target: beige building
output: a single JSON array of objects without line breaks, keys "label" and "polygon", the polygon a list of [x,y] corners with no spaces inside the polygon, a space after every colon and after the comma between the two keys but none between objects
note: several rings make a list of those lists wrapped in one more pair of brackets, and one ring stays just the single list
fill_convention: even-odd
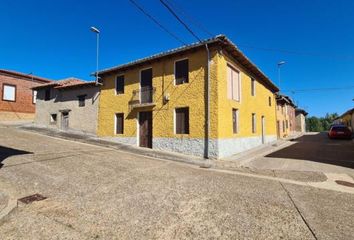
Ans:
[{"label": "beige building", "polygon": [[277,121],[277,134],[278,138],[284,138],[290,136],[295,133],[295,128],[296,124],[295,117],[295,109],[296,107],[291,98],[285,95],[279,94],[276,97],[276,101],[277,107],[276,111]]},{"label": "beige building", "polygon": [[35,87],[33,89],[37,91],[35,122],[38,125],[50,128],[57,128],[65,131],[68,130],[74,130],[87,133],[95,134],[97,129],[97,120],[99,96],[99,87],[95,85],[95,82],[88,82],[73,78],[66,79]]},{"label": "beige building", "polygon": [[295,109],[296,126],[296,131],[299,132],[306,132],[306,117],[308,113],[305,110],[298,108]]}]

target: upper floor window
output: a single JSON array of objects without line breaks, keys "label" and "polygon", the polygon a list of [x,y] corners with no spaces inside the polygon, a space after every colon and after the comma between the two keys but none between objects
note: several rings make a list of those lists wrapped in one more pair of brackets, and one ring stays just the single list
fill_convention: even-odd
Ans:
[{"label": "upper floor window", "polygon": [[240,72],[235,69],[229,65],[227,65],[227,96],[228,98],[233,100],[240,101]]},{"label": "upper floor window", "polygon": [[32,93],[32,103],[35,104],[36,102],[37,95],[37,91],[35,90],[33,90]]},{"label": "upper floor window", "polygon": [[79,95],[78,97],[79,107],[84,107],[85,105],[85,101],[86,95]]},{"label": "upper floor window", "polygon": [[189,61],[188,59],[184,59],[175,62],[175,84],[177,85],[190,82],[189,81]]},{"label": "upper floor window", "polygon": [[2,99],[5,101],[11,101],[15,102],[16,100],[16,87],[15,85],[5,84],[3,86],[3,91],[2,95],[3,93]]},{"label": "upper floor window", "polygon": [[46,101],[50,100],[51,96],[51,92],[50,89],[46,89],[45,92],[45,96],[44,100]]},{"label": "upper floor window", "polygon": [[176,129],[175,130],[176,134],[189,134],[189,108],[187,107],[183,108],[176,108],[175,111],[175,125]]},{"label": "upper floor window", "polygon": [[253,78],[251,78],[251,95],[254,96],[255,96],[256,92],[256,80]]},{"label": "upper floor window", "polygon": [[268,102],[269,106],[272,106],[272,100],[270,96],[268,98]]},{"label": "upper floor window", "polygon": [[117,75],[115,84],[116,94],[124,94],[124,75],[120,75],[122,76],[118,76]]}]

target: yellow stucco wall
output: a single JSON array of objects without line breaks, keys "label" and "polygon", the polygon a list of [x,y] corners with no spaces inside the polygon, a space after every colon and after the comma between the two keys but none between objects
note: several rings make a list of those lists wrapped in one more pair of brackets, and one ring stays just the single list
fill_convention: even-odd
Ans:
[{"label": "yellow stucco wall", "polygon": [[[238,64],[225,54],[223,55],[219,55],[218,74],[218,105],[220,106],[218,114],[218,118],[219,138],[228,138],[256,136],[261,136],[262,132],[261,127],[261,116],[265,116],[265,135],[276,135],[276,128],[275,123],[276,119],[275,112],[275,95],[256,78],[255,96],[251,96],[251,75],[239,64]],[[230,64],[241,73],[241,97],[239,102],[231,99],[227,99],[227,64]],[[232,109],[238,109],[239,113],[239,132],[235,134],[233,133],[232,114]],[[252,134],[252,113],[256,113],[256,132]],[[269,96],[271,99],[271,106],[269,106]]]},{"label": "yellow stucco wall", "polygon": [[[205,110],[205,104],[204,100],[205,92],[205,80],[206,53],[205,49],[201,49],[194,52],[169,58],[156,62],[133,68],[127,71],[108,76],[103,77],[104,84],[101,89],[100,103],[99,108],[98,136],[113,136],[136,137],[137,131],[137,111],[130,112],[128,103],[132,96],[133,90],[139,89],[139,81],[140,70],[152,67],[153,71],[153,87],[155,87],[154,101],[156,105],[153,109],[153,137],[197,138],[204,138]],[[184,107],[189,106],[190,122],[190,134],[186,135],[174,134],[174,109],[178,107]],[[176,60],[184,59],[189,58],[189,82],[184,84],[178,85],[174,85],[174,64]],[[115,135],[114,130],[114,119],[115,113],[124,113],[124,134],[119,135]],[[123,73],[125,77],[125,93],[121,95],[115,95],[115,78]],[[167,104],[163,104],[163,95],[169,94],[170,99]],[[212,127],[212,131],[211,137],[216,137],[216,127]],[[211,75],[215,75],[215,63],[211,68]],[[215,81],[210,88],[214,89]],[[212,108],[216,108],[215,103]],[[215,126],[215,122],[211,123]]]},{"label": "yellow stucco wall", "polygon": [[[139,78],[140,70],[152,67],[153,71],[153,85],[156,89],[154,96],[154,101],[156,105],[153,109],[153,137],[194,138],[204,138],[205,130],[205,90],[206,50],[202,48],[196,51],[173,57],[130,69],[126,71],[102,77],[104,84],[101,88],[101,92],[99,108],[98,136],[113,136],[136,137],[137,133],[137,112],[129,110],[128,103],[132,96],[133,90],[139,89]],[[215,49],[211,49],[210,84],[211,95],[210,104],[210,138],[234,138],[261,135],[261,116],[265,116],[265,135],[276,135],[275,96],[269,89],[257,81],[255,96],[251,96],[251,78],[242,67],[223,55],[219,53]],[[227,62],[231,63],[241,71],[241,103],[227,99],[227,87],[226,70]],[[189,106],[190,122],[190,134],[186,135],[174,134],[174,108]],[[189,58],[189,83],[174,86],[174,61],[184,58]],[[115,113],[124,113],[124,134],[118,135],[114,133]],[[115,95],[115,80],[117,75],[125,74],[125,93],[121,95]],[[232,108],[239,108],[239,119],[240,125],[238,134],[232,134]],[[257,121],[257,131],[253,135],[251,118],[252,113],[256,113]],[[163,104],[163,94],[169,94],[170,100],[167,104]],[[271,97],[272,106],[268,105],[268,97]]]}]

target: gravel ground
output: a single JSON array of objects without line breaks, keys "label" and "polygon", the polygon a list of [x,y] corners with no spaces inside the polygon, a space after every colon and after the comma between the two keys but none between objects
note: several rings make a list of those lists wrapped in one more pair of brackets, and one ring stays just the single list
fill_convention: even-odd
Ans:
[{"label": "gravel ground", "polygon": [[[0,147],[12,148],[11,154],[2,160],[3,166],[0,170],[0,183],[13,186],[12,192],[18,193],[18,198],[37,193],[44,194],[48,199],[26,205],[21,203],[0,226],[1,239],[216,239],[313,239],[313,236],[290,199],[287,193],[279,182],[202,170],[194,166],[174,162],[155,160],[106,148],[61,140],[8,128],[0,132]],[[287,184],[286,187],[299,205],[316,233],[324,239],[353,239],[353,210],[349,207],[354,205],[354,195],[297,186]],[[341,228],[334,221],[339,215]]]}]

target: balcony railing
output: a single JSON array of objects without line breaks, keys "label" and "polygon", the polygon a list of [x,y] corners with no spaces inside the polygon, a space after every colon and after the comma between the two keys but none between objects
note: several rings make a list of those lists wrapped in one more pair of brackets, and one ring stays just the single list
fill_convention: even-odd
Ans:
[{"label": "balcony railing", "polygon": [[135,108],[144,107],[154,106],[155,105],[154,100],[154,96],[155,88],[148,86],[150,87],[141,87],[140,89],[134,90],[133,89],[132,96],[132,97],[129,103],[131,109]]}]

